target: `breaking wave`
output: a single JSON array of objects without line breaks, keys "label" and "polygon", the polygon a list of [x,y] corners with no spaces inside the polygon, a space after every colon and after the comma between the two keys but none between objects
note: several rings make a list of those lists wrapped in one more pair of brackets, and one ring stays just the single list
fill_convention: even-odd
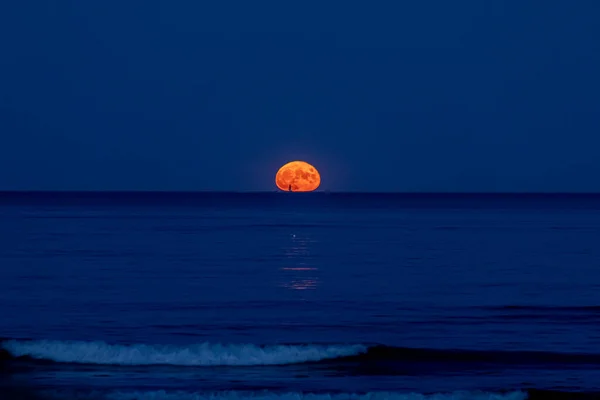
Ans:
[{"label": "breaking wave", "polygon": [[11,340],[0,341],[0,360],[33,360],[58,363],[66,363],[131,366],[157,365],[192,366],[239,366],[282,365],[306,363],[334,363],[338,365],[370,364],[380,362],[391,363],[435,363],[441,365],[448,363],[498,365],[511,365],[515,366],[541,364],[545,365],[600,366],[600,354],[586,354],[520,351],[472,350],[454,350],[398,347],[379,345],[326,345],[308,344],[263,346],[252,344],[227,344],[203,343],[186,346],[135,344],[128,345],[110,344],[104,342],[29,340]]},{"label": "breaking wave", "polygon": [[265,365],[280,365],[313,362],[340,357],[356,355],[367,350],[363,345],[291,345],[259,346],[250,344],[228,345],[205,343],[182,347],[167,345],[148,345],[144,344],[124,345],[109,344],[102,342],[64,341],[51,341],[47,340],[37,341],[9,340],[0,343],[0,346],[14,358],[28,357],[32,359],[52,361],[60,363],[72,363],[114,365],[168,365],[191,366],[242,366]]}]

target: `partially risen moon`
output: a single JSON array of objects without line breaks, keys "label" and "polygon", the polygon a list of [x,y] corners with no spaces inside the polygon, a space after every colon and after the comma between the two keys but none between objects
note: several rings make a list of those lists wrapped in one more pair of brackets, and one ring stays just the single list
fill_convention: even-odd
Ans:
[{"label": "partially risen moon", "polygon": [[319,173],[315,167],[303,161],[293,161],[286,164],[279,169],[276,175],[275,181],[278,188],[284,191],[303,192],[308,192],[316,190],[319,186],[321,181]]}]

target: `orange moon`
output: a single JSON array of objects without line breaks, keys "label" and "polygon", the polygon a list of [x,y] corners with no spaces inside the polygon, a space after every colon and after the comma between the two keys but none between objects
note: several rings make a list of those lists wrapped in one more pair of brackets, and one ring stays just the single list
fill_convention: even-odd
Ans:
[{"label": "orange moon", "polygon": [[275,182],[278,188],[283,191],[304,192],[310,192],[315,190],[319,187],[321,180],[319,173],[315,167],[303,161],[292,161],[282,166],[278,171],[275,178]]}]

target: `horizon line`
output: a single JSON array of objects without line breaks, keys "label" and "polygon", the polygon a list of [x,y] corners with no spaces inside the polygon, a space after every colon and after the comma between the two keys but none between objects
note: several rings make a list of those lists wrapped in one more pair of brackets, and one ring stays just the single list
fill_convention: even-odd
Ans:
[{"label": "horizon line", "polygon": [[[277,190],[249,190],[245,191],[225,190],[74,190],[37,189],[33,190],[0,190],[0,195],[5,194],[277,194],[287,194],[291,192]],[[600,195],[600,191],[344,191],[319,190],[310,192],[294,192],[292,193],[305,195],[318,194],[358,194],[381,195]]]}]

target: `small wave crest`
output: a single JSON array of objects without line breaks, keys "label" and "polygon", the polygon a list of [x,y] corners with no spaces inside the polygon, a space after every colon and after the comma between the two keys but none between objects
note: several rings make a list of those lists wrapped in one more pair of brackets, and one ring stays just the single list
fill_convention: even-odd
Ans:
[{"label": "small wave crest", "polygon": [[354,366],[358,365],[367,366],[384,362],[388,367],[410,363],[433,363],[438,366],[448,364],[520,365],[529,365],[542,364],[581,366],[600,365],[600,354],[557,353],[538,351],[460,350],[395,347],[382,345],[324,345],[308,344],[263,346],[252,344],[226,344],[204,343],[185,346],[140,344],[122,345],[99,342],[35,340],[11,340],[0,341],[0,361],[13,359],[32,360],[40,362],[132,366],[155,365],[191,366],[259,366],[309,363],[332,364],[338,369],[343,365]]},{"label": "small wave crest", "polygon": [[239,366],[295,364],[356,355],[366,351],[366,347],[361,345],[289,345],[259,346],[251,344],[220,344],[204,343],[182,347],[167,345],[148,345],[144,344],[124,345],[108,344],[104,342],[60,341],[41,340],[37,341],[8,340],[0,344],[0,346],[14,357],[25,357],[62,363],[72,363],[114,365],[168,365],[191,366]]}]

